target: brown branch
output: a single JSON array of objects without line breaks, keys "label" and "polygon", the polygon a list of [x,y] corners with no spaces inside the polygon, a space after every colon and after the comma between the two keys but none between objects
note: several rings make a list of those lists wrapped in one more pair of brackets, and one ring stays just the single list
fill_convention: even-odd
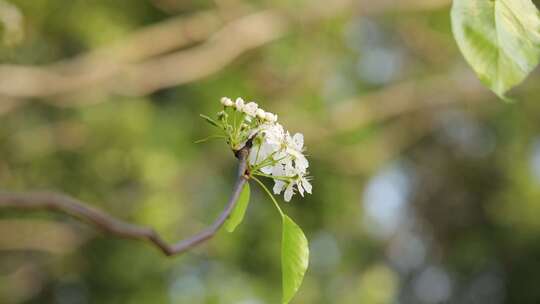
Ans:
[{"label": "brown branch", "polygon": [[87,222],[97,227],[103,231],[121,238],[131,239],[149,242],[160,249],[165,255],[169,256],[181,254],[206,241],[213,237],[222,226],[230,215],[236,205],[238,199],[242,189],[247,180],[246,169],[247,171],[247,157],[251,146],[247,143],[246,146],[234,153],[239,160],[237,177],[232,194],[225,208],[218,218],[211,226],[199,233],[189,238],[173,244],[168,243],[153,229],[149,227],[135,225],[116,218],[98,209],[92,207],[76,199],[66,195],[54,193],[33,192],[29,193],[0,192],[0,209],[8,209],[26,210],[30,211],[43,209],[66,214]]}]

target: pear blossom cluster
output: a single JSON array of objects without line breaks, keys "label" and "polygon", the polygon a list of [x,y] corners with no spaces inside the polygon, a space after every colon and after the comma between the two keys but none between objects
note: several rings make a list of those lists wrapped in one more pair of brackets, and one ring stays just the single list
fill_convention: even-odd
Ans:
[{"label": "pear blossom cluster", "polygon": [[223,97],[221,100],[222,105],[226,107],[231,107],[235,109],[240,112],[242,112],[251,117],[256,117],[264,121],[271,122],[277,122],[277,115],[270,112],[265,112],[263,109],[259,108],[257,103],[251,102],[245,103],[242,98],[238,98],[233,102],[229,97]]},{"label": "pear blossom cluster", "polygon": [[224,107],[223,111],[219,112],[217,125],[223,129],[228,143],[234,151],[244,146],[247,141],[251,139],[253,144],[248,157],[248,162],[250,174],[272,178],[274,181],[273,194],[284,194],[284,200],[288,202],[297,191],[302,196],[306,193],[312,193],[312,187],[308,173],[309,162],[304,154],[304,138],[300,132],[292,135],[277,122],[278,116],[261,108],[254,102],[245,102],[242,98],[232,99],[223,96],[221,103]]}]

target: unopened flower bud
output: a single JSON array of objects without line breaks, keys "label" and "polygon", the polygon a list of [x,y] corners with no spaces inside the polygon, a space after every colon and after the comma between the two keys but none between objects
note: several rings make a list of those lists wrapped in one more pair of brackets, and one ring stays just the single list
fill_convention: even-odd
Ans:
[{"label": "unopened flower bud", "polygon": [[221,111],[217,113],[217,118],[222,121],[227,119],[227,115],[228,116],[226,112],[225,111]]},{"label": "unopened flower bud", "polygon": [[269,112],[266,112],[265,115],[265,119],[270,122],[276,122],[277,120],[277,115]]},{"label": "unopened flower bud", "polygon": [[239,111],[243,111],[244,106],[245,108],[244,100],[241,98],[237,98],[235,102],[235,108]]},{"label": "unopened flower bud", "polygon": [[226,97],[222,97],[221,100],[221,104],[227,107],[233,106],[234,105],[233,101],[230,98]]},{"label": "unopened flower bud", "polygon": [[257,117],[261,119],[265,119],[265,111],[262,109],[257,109],[256,114]]}]

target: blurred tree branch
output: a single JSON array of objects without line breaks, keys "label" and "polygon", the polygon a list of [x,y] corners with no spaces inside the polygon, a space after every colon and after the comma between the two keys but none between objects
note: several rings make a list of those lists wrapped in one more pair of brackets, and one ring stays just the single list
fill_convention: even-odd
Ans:
[{"label": "blurred tree branch", "polygon": [[[97,89],[131,95],[144,95],[160,89],[201,79],[217,71],[246,51],[258,47],[276,39],[284,33],[286,21],[280,13],[273,10],[260,12],[241,17],[227,24],[209,38],[219,23],[218,14],[208,12],[198,14],[185,20],[180,19],[167,21],[143,30],[129,38],[112,46],[83,55],[73,59],[43,67],[15,65],[8,64],[0,65],[0,94],[5,98],[43,98],[67,94],[73,94]],[[206,40],[203,44],[163,56],[156,56],[200,40]]]},{"label": "blurred tree branch", "polygon": [[[471,105],[490,100],[492,93],[483,86],[469,69],[465,68],[457,70],[450,74],[435,75],[421,80],[408,80],[391,85],[383,89],[344,101],[329,110],[325,123],[321,124],[319,120],[309,120],[296,117],[295,121],[301,121],[305,135],[313,146],[314,155],[326,155],[325,151],[334,151],[331,158],[325,159],[332,161],[332,166],[341,171],[352,174],[364,171],[370,171],[386,161],[394,157],[412,144],[430,133],[437,125],[433,120],[432,111],[457,105]],[[353,132],[359,132],[380,123],[385,123],[375,136],[363,141],[361,145],[355,144],[344,146],[331,140],[337,136]],[[325,141],[325,145],[317,144]],[[365,155],[359,158],[355,155]]]},{"label": "blurred tree branch", "polygon": [[202,45],[145,62],[127,67],[124,76],[114,91],[129,95],[145,95],[160,89],[191,82],[204,78],[220,70],[242,54],[250,50],[261,46],[277,39],[285,33],[287,22],[281,15],[274,11],[263,11],[240,18],[223,27]]},{"label": "blurred tree branch", "polygon": [[[360,96],[353,97],[340,103],[329,110],[324,125],[317,121],[311,124],[307,119],[298,118],[293,121],[301,121],[306,136],[310,138],[310,142],[315,143],[326,141],[331,136],[362,129],[376,123],[382,122],[409,114],[429,109],[441,108],[455,104],[470,102],[479,102],[490,96],[490,92],[480,83],[468,68],[456,70],[452,73],[432,76],[419,80],[407,80],[390,85],[382,89]],[[293,126],[298,128],[301,126]]]},{"label": "blurred tree branch", "polygon": [[247,157],[251,146],[249,141],[242,149],[234,152],[239,161],[236,181],[233,188],[233,192],[225,208],[218,218],[211,226],[199,233],[189,238],[173,244],[168,243],[153,229],[148,227],[131,224],[126,222],[67,195],[54,193],[40,192],[19,193],[7,192],[0,192],[0,209],[11,209],[24,211],[43,210],[47,210],[66,214],[94,225],[98,228],[107,233],[122,238],[131,239],[149,242],[163,252],[167,256],[179,255],[212,238],[223,225],[235,207],[239,196],[247,179],[245,174],[247,169]]},{"label": "blurred tree branch", "polygon": [[8,64],[0,65],[0,93],[6,97],[19,98],[46,97],[60,94],[73,93],[78,90],[87,89],[102,85],[108,80],[117,76],[126,66],[206,39],[220,24],[219,16],[214,12],[202,12],[187,18],[174,18],[143,29],[126,38],[111,45],[79,56],[43,67],[15,65]]},{"label": "blurred tree branch", "polygon": [[[275,9],[248,14],[233,20],[223,26],[217,11],[211,11],[198,13],[186,18],[174,18],[145,28],[123,40],[106,47],[66,60],[43,67],[6,64],[0,65],[0,102],[34,98],[62,97],[49,102],[71,105],[81,101],[71,97],[75,94],[100,92],[133,95],[145,95],[160,89],[191,82],[204,78],[218,71],[245,52],[264,45],[281,37],[289,30],[294,23],[307,23],[328,18],[357,6],[361,14],[373,14],[395,9],[396,1],[384,1],[376,4],[367,1],[337,0],[330,3],[326,1],[316,1],[307,6],[300,15]],[[406,4],[406,10],[431,9],[449,4],[447,0],[430,1],[416,0]],[[185,49],[181,48],[200,41],[205,41],[200,45]],[[175,49],[180,50],[166,55]]]}]

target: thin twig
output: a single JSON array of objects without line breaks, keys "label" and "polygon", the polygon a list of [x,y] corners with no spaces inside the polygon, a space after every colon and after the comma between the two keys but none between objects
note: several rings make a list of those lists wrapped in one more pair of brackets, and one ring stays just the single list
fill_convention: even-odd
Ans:
[{"label": "thin twig", "polygon": [[26,210],[30,211],[43,209],[66,214],[87,222],[107,233],[122,238],[145,241],[149,242],[157,247],[167,256],[179,255],[212,238],[225,222],[236,205],[239,196],[244,185],[247,181],[246,171],[247,167],[247,157],[249,153],[250,145],[246,144],[246,146],[236,152],[235,154],[239,161],[238,172],[236,182],[233,189],[233,192],[225,208],[218,218],[211,226],[199,233],[189,238],[173,244],[167,243],[153,228],[128,223],[102,211],[64,194],[37,192],[24,193],[0,192],[0,209],[8,209]]}]

